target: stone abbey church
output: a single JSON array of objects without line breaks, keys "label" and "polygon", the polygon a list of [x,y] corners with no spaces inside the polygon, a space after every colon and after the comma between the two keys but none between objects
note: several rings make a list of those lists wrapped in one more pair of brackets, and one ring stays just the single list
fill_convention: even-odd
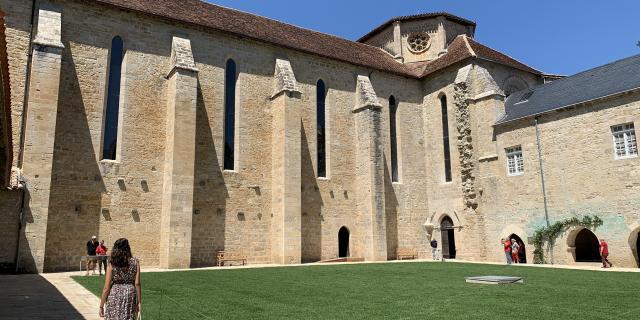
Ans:
[{"label": "stone abbey church", "polygon": [[475,22],[443,12],[392,18],[355,42],[196,0],[0,0],[0,10],[4,20],[0,32],[0,166],[0,266],[29,273],[76,269],[92,234],[110,245],[119,237],[129,237],[134,252],[146,267],[183,268],[215,266],[217,250],[246,254],[249,264],[296,264],[348,257],[372,262],[396,259],[398,249],[416,250],[418,257],[431,259],[429,241],[437,239],[444,258],[477,261],[505,261],[500,238],[514,237],[526,248],[520,260],[533,262],[533,235],[538,228],[574,217],[597,216],[604,222],[598,227],[570,227],[557,238],[549,253],[555,263],[570,264],[598,261],[597,238],[609,241],[611,261],[617,266],[638,267],[640,216],[640,171],[635,126],[640,120],[640,56],[634,56],[568,77],[543,73],[474,40]]}]

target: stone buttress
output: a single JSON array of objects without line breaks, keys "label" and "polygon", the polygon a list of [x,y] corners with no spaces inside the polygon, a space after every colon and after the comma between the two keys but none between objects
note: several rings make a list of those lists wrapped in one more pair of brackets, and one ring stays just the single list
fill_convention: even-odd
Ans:
[{"label": "stone buttress", "polygon": [[21,167],[26,184],[25,205],[22,220],[23,226],[21,232],[22,239],[19,248],[17,268],[24,272],[43,272],[45,268],[44,264],[52,173],[54,148],[56,133],[56,122],[59,97],[60,76],[62,57],[64,46],[61,41],[61,20],[62,16],[60,8],[47,2],[43,2],[37,10],[37,29],[32,45],[32,64],[28,89],[28,96],[23,150]]},{"label": "stone buttress", "polygon": [[272,128],[272,207],[271,240],[271,257],[272,263],[281,264],[301,264],[301,110],[302,106],[301,95],[297,82],[289,61],[277,58],[275,68],[275,91],[271,98]]},{"label": "stone buttress", "polygon": [[368,261],[382,261],[387,260],[385,205],[384,172],[383,148],[381,126],[381,106],[369,78],[360,74],[357,78],[356,97],[356,105],[354,109],[356,133],[355,141],[356,145],[356,190],[357,213],[359,217],[359,231],[361,232],[362,246],[364,258]]},{"label": "stone buttress", "polygon": [[190,268],[191,255],[194,174],[195,160],[196,117],[198,74],[192,54],[190,40],[178,37],[173,37],[172,45],[171,68],[168,75],[166,135],[163,188],[163,198],[161,218],[160,267],[165,268]]}]

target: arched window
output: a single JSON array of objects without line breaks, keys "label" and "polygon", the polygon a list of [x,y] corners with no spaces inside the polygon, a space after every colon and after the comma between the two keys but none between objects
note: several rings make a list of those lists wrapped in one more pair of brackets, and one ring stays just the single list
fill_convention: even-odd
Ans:
[{"label": "arched window", "polygon": [[317,85],[317,100],[316,98],[317,106],[316,110],[317,130],[317,177],[326,177],[326,141],[325,122],[326,114],[325,112],[326,88],[323,80],[318,80]]},{"label": "arched window", "polygon": [[237,77],[236,72],[237,68],[234,60],[230,59],[226,62],[225,75],[225,104],[224,127],[224,170],[234,170],[234,165],[235,157],[234,159],[235,145],[235,117],[236,95],[236,87]]},{"label": "arched window", "polygon": [[392,180],[394,182],[398,182],[399,180],[398,160],[397,141],[397,121],[396,117],[397,109],[397,105],[395,97],[391,96],[389,99],[390,126],[390,138],[391,158]]},{"label": "arched window", "polygon": [[451,163],[451,159],[449,137],[448,115],[447,104],[447,99],[445,95],[440,98],[441,106],[442,123],[443,135],[444,157],[445,181],[448,182],[452,181]]},{"label": "arched window", "polygon": [[107,92],[107,103],[105,115],[104,125],[102,159],[111,160],[116,160],[117,152],[119,116],[120,93],[121,87],[122,66],[124,57],[124,44],[122,38],[117,36],[112,39],[109,66],[109,76]]}]

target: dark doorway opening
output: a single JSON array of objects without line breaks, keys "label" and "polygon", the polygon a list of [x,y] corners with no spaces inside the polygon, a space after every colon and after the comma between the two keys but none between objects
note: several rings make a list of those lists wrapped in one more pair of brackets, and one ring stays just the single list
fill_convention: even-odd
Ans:
[{"label": "dark doorway opening", "polygon": [[349,257],[349,239],[350,235],[349,231],[346,227],[342,227],[339,231],[338,235],[339,245],[339,256],[340,258],[344,258]]},{"label": "dark doorway opening", "polygon": [[640,267],[640,232],[638,232],[636,243],[636,254],[638,267]]},{"label": "dark doorway opening", "polygon": [[517,240],[515,241],[519,244],[518,259],[518,263],[527,263],[526,253],[526,249],[524,241],[516,234],[510,234],[509,239]]},{"label": "dark doorway opening", "polygon": [[442,254],[443,258],[450,259],[455,259],[456,255],[456,251],[454,230],[454,226],[453,222],[451,218],[446,215],[441,222],[440,228],[441,230],[442,250]]},{"label": "dark doorway opening", "polygon": [[582,229],[576,236],[575,245],[576,250],[575,252],[576,262],[601,262],[601,257],[599,253],[599,243],[597,238],[590,230],[586,229]]}]

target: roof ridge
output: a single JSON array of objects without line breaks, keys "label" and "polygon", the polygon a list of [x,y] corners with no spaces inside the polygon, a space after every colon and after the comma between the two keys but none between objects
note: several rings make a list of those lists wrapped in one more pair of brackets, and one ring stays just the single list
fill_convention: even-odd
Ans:
[{"label": "roof ridge", "polygon": [[506,57],[518,63],[535,71],[540,74],[544,74],[543,72],[535,68],[534,68],[523,62],[501,51],[479,42],[472,38],[468,38],[469,41],[473,43],[486,48],[493,51],[505,56]]},{"label": "roof ridge", "polygon": [[463,35],[459,35],[456,37],[463,37],[463,39],[467,48],[470,52],[472,56],[472,57],[476,58],[477,56],[477,55],[471,46],[469,42],[469,37],[465,34],[461,34]]},{"label": "roof ridge", "polygon": [[355,42],[360,42],[365,41],[372,37],[375,34],[381,31],[389,25],[397,21],[410,20],[424,18],[436,17],[443,16],[452,20],[475,27],[476,27],[476,23],[474,21],[466,19],[448,12],[444,11],[440,11],[438,12],[427,12],[419,14],[400,16],[393,17],[387,20],[362,36]]},{"label": "roof ridge", "polygon": [[596,70],[603,69],[607,67],[623,61],[628,60],[635,58],[640,57],[640,54],[636,54],[625,58],[623,58],[598,66],[567,76],[545,84],[544,85],[561,82],[567,81],[567,79],[570,80],[573,78]]},{"label": "roof ridge", "polygon": [[380,48],[378,47],[352,40],[347,38],[332,34],[323,32],[305,27],[286,22],[259,14],[246,11],[225,6],[203,0],[194,0],[200,2],[205,5],[223,8],[227,10],[238,12],[244,14],[250,15],[269,20],[285,25],[319,34],[354,43],[364,45],[375,48]]},{"label": "roof ridge", "polygon": [[[247,12],[210,3],[200,0],[184,0],[179,3],[173,0],[91,0],[91,1],[160,18],[215,30],[222,33],[243,37],[289,49],[316,55],[343,62],[356,66],[370,68],[408,77],[417,77],[414,73],[387,53],[381,54],[385,51],[376,46],[351,40],[345,38],[299,26]],[[234,21],[223,22],[230,18]]]}]

